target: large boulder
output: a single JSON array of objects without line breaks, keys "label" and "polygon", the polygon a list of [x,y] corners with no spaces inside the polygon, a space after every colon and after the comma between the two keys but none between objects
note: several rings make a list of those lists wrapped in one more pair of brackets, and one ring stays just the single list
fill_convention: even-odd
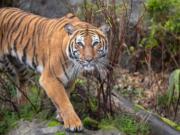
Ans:
[{"label": "large boulder", "polygon": [[[9,135],[54,135],[60,133],[63,135],[63,134],[74,135],[74,133],[71,133],[65,132],[63,126],[60,126],[48,127],[48,122],[39,122],[38,120],[26,121],[22,120],[17,123],[17,127],[16,128],[11,130],[8,134]],[[82,133],[75,133],[78,135],[124,135],[118,131],[114,129],[115,130],[102,130],[94,131],[85,129]]]},{"label": "large boulder", "polygon": [[14,2],[14,6],[15,6],[24,10],[33,12],[33,13],[52,18],[56,17],[60,17],[67,13],[69,11],[68,8],[68,3],[67,5],[68,1],[66,0],[60,0],[62,1],[54,0],[16,0],[16,2]]}]

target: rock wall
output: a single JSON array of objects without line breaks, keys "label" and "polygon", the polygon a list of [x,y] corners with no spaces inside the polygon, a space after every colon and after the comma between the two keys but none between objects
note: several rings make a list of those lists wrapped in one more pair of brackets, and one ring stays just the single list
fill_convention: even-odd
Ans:
[{"label": "rock wall", "polygon": [[64,15],[68,12],[69,12],[68,7],[68,1],[66,0],[15,0],[18,1],[14,3],[15,6],[25,10],[30,11],[36,14],[38,14],[42,16],[50,17],[51,18],[60,17]]},{"label": "rock wall", "polygon": [[[77,12],[77,10],[81,10],[79,5],[83,3],[84,0],[1,0],[0,3],[0,7],[9,6],[14,6],[25,10],[30,11],[37,14],[48,17],[52,18],[55,17],[60,17],[64,15],[69,12]],[[131,3],[132,9],[132,11],[130,21],[133,22],[137,22],[137,20],[141,13],[142,2],[146,1],[144,0],[132,0],[132,4]],[[86,1],[94,2],[97,0],[88,0]],[[117,0],[117,4],[118,3],[122,2],[122,0]],[[126,0],[130,2],[131,0]]]}]

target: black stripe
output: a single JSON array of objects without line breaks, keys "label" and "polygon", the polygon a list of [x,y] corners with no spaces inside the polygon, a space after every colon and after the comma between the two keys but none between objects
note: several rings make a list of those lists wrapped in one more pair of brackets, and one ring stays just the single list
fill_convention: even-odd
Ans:
[{"label": "black stripe", "polygon": [[36,33],[39,20],[40,22],[41,20],[39,17],[38,20],[37,19],[34,25],[32,37],[32,41],[31,39],[33,48],[33,52],[32,56],[33,54],[32,60],[32,64],[35,69],[36,69],[37,65],[36,60],[36,54],[37,56],[36,51],[36,41],[35,41],[37,34]]},{"label": "black stripe", "polygon": [[21,74],[23,76],[24,76],[28,75],[29,71],[28,73],[27,69],[24,69],[23,73],[22,71]]},{"label": "black stripe", "polygon": [[42,22],[43,24],[44,20],[45,19],[41,19],[41,21],[39,22],[36,34],[37,34],[37,38],[38,42],[37,40],[38,44],[41,40],[39,39],[45,34],[41,33],[41,29],[43,29],[42,25],[43,26]]},{"label": "black stripe", "polygon": [[[3,28],[7,29],[6,30],[4,39],[5,37],[6,41],[6,42],[8,46],[8,48],[12,48],[10,46],[10,41],[12,40],[8,40],[9,35],[12,35],[8,32],[7,31],[11,30],[11,27],[8,26],[11,24],[11,19],[14,17],[14,13],[16,16],[17,12],[14,12],[11,14],[6,18],[5,19],[7,22]],[[11,12],[10,11],[10,13],[11,13]],[[8,19],[8,17],[9,17],[9,18]],[[10,52],[9,51],[9,53],[10,53]]]},{"label": "black stripe", "polygon": [[13,32],[13,27],[19,18],[18,14],[21,14],[18,12],[15,16],[17,17],[15,18],[14,19],[9,25],[10,30],[9,30],[8,34],[9,32],[8,40],[11,41],[12,40]]},{"label": "black stripe", "polygon": [[[59,24],[61,26],[62,22],[64,19],[65,18],[62,18],[58,20],[54,26],[54,30],[57,30],[59,28]],[[61,28],[62,28],[63,27],[61,27]]]},{"label": "black stripe", "polygon": [[9,63],[6,61],[4,61],[5,68],[6,67],[8,67]]},{"label": "black stripe", "polygon": [[18,14],[20,13],[18,12],[14,12],[8,16],[10,17],[5,19],[7,20],[5,21],[9,22],[7,23],[6,24],[8,28],[13,18]]},{"label": "black stripe", "polygon": [[39,32],[41,35],[41,37],[44,37],[45,33],[44,35],[45,31],[46,25],[47,22],[42,22],[42,25],[41,23],[39,30],[40,28]]},{"label": "black stripe", "polygon": [[56,77],[57,80],[62,84],[64,84],[59,77]]},{"label": "black stripe", "polygon": [[4,13],[3,12],[7,10],[7,8],[1,8],[0,10],[0,14]]},{"label": "black stripe", "polygon": [[32,60],[32,64],[35,69],[36,69],[37,66],[35,62],[36,49],[36,46],[33,46],[33,52],[32,56],[33,54]]},{"label": "black stripe", "polygon": [[29,38],[24,48],[23,49],[23,53],[22,60],[24,64],[28,64],[26,63],[27,55],[27,51],[29,44],[30,40]]},{"label": "black stripe", "polygon": [[[57,22],[56,27],[54,27],[55,30],[59,30],[62,29],[67,23],[64,22],[64,18],[62,18],[63,19]],[[63,23],[65,23],[64,25]],[[62,25],[63,24],[63,25]]]},{"label": "black stripe", "polygon": [[30,28],[29,28],[32,21],[38,17],[34,17],[32,18],[28,21],[28,25],[27,23],[26,26],[24,30],[24,31],[25,36],[28,32]]},{"label": "black stripe", "polygon": [[19,18],[20,18],[21,14],[20,12],[16,12],[16,14],[11,17],[13,17],[11,21],[8,22],[10,22],[9,27],[10,28],[14,27],[15,24]]},{"label": "black stripe", "polygon": [[[15,23],[13,26],[11,27],[13,30],[12,30],[12,33],[13,33],[19,30],[19,27],[20,27],[21,23],[25,22],[23,21],[25,17],[27,17],[29,14],[21,14],[18,18],[19,20],[16,20],[14,23]],[[22,16],[21,16],[22,15]],[[17,21],[18,21],[18,22]],[[17,22],[17,23],[16,23]]]},{"label": "black stripe", "polygon": [[44,54],[43,52],[42,61],[43,67],[45,67],[45,63],[46,59]]},{"label": "black stripe", "polygon": [[35,62],[35,55],[33,55],[32,64],[34,69],[36,69],[37,66]]},{"label": "black stripe", "polygon": [[3,33],[1,33],[0,38],[1,39],[0,42],[1,49],[2,51],[3,43],[3,37],[4,37]]},{"label": "black stripe", "polygon": [[23,73],[26,69],[26,67],[21,64],[20,68],[18,70],[19,73]]},{"label": "black stripe", "polygon": [[5,68],[8,73],[12,76],[16,76],[16,74],[12,68],[13,67],[7,67]]},{"label": "black stripe", "polygon": [[63,63],[62,63],[61,59],[59,59],[63,69],[63,71],[68,81],[70,79],[67,73]]},{"label": "black stripe", "polygon": [[67,68],[68,64],[69,63],[66,63],[66,60],[64,52],[62,47],[63,47],[61,44],[61,52],[63,59],[65,62],[65,63],[64,63]]},{"label": "black stripe", "polygon": [[15,53],[17,58],[18,58],[16,44],[17,46],[17,42],[19,35],[20,37],[21,32],[19,32],[14,41],[13,45],[13,49]]},{"label": "black stripe", "polygon": [[[15,25],[9,28],[11,28],[13,30],[9,31],[10,35],[9,33],[10,37],[10,42],[12,39],[12,37],[15,32],[19,30],[18,29],[20,25],[21,24],[23,19],[24,19],[25,16],[20,17],[22,18],[19,17],[18,16],[12,24],[16,23],[18,20],[19,18],[20,20],[18,21],[20,22]],[[22,38],[22,32],[19,31],[19,32],[14,41],[14,47],[13,47],[16,53],[16,46],[18,43],[18,39],[20,38],[20,34]]]},{"label": "black stripe", "polygon": [[[7,16],[12,12],[8,12],[0,19],[2,20],[1,25],[5,24],[4,23],[5,20],[6,22],[6,16]],[[4,27],[4,29],[5,29],[5,28]]]},{"label": "black stripe", "polygon": [[35,61],[36,65],[39,65],[38,59],[38,55],[36,53],[35,57]]},{"label": "black stripe", "polygon": [[53,30],[54,26],[54,22],[52,21],[48,26],[48,34],[49,32],[48,37],[51,38],[51,37],[54,32],[54,29],[56,31],[54,28]]},{"label": "black stripe", "polygon": [[51,75],[52,76],[55,78],[57,78],[56,71],[55,73],[54,67],[50,66],[50,65],[49,63],[49,67]]},{"label": "black stripe", "polygon": [[69,45],[68,49],[69,53],[69,57],[73,59],[76,58],[71,54],[73,53],[72,50],[72,45],[73,44]]}]

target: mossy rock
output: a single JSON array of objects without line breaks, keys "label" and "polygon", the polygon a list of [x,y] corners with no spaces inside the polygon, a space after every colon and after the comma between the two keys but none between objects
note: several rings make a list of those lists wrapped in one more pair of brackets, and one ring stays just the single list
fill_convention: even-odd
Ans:
[{"label": "mossy rock", "polygon": [[95,120],[89,117],[87,117],[83,119],[84,128],[85,127],[88,129],[95,130],[99,129],[98,125],[100,124]]},{"label": "mossy rock", "polygon": [[55,120],[52,121],[51,120],[48,124],[48,127],[53,127],[62,125],[59,123],[61,122],[59,122]]},{"label": "mossy rock", "polygon": [[55,135],[66,135],[66,133],[62,131],[60,132],[59,130],[56,134],[55,132]]}]

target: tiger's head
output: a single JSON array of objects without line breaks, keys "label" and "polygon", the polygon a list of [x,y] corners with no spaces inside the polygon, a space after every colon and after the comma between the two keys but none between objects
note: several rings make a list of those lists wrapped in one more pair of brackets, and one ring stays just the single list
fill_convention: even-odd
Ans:
[{"label": "tiger's head", "polygon": [[95,69],[97,69],[99,71],[105,68],[107,61],[108,48],[107,33],[109,30],[109,26],[105,25],[101,26],[99,29],[94,27],[92,28],[88,27],[82,28],[76,28],[72,25],[71,24],[67,24],[66,26],[65,24],[65,29],[68,34],[70,39],[68,45],[66,49],[66,52],[70,60],[72,60],[75,64],[79,66],[80,71],[92,71]]}]

